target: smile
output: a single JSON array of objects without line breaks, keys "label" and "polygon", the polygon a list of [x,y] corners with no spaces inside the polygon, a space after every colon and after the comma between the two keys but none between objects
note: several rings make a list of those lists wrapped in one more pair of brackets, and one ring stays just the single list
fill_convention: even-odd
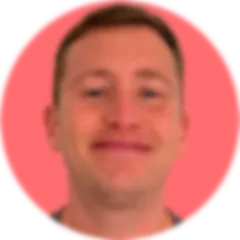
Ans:
[{"label": "smile", "polygon": [[149,151],[152,148],[148,145],[136,142],[132,142],[114,141],[100,141],[102,142],[97,142],[92,146],[96,149],[109,150],[121,151],[125,152],[126,151],[143,152]]}]

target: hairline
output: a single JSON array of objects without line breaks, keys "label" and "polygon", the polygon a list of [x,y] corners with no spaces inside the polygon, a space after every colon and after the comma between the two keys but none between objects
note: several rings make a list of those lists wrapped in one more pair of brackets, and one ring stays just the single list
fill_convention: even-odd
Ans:
[{"label": "hairline", "polygon": [[[95,13],[90,13],[87,17],[77,24],[75,24],[70,32],[62,41],[57,51],[55,65],[53,97],[53,101],[56,106],[60,101],[60,88],[65,69],[66,57],[72,45],[82,38],[90,32],[95,29],[102,29],[110,27],[131,26],[144,26],[154,31],[158,36],[166,45],[170,51],[173,57],[176,67],[177,73],[179,80],[179,85],[181,93],[184,86],[182,81],[183,77],[183,59],[180,47],[179,48],[178,40],[175,35],[168,26],[161,18],[157,18],[157,21],[162,25],[163,29],[160,29],[160,26],[154,25],[153,19],[152,18],[157,16],[148,13],[147,11],[143,10],[144,14],[140,20],[136,22],[132,22],[130,18],[128,22],[120,22],[117,24],[111,23],[107,24],[101,23],[99,25],[95,24],[85,25],[89,16]],[[174,40],[174,49],[168,41]],[[166,36],[162,31],[167,30],[170,35]],[[98,11],[103,11],[106,9],[100,10]],[[168,37],[172,38],[174,39],[169,39]]]}]

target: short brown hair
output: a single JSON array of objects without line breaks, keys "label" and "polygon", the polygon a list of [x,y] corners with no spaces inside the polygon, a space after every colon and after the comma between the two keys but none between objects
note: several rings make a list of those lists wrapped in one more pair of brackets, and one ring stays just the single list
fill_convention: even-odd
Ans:
[{"label": "short brown hair", "polygon": [[141,7],[137,6],[130,5],[124,4],[115,4],[110,6],[101,8],[94,11],[88,15],[82,20],[72,27],[64,38],[59,47],[56,55],[56,59],[54,73],[53,96],[53,103],[58,104],[60,96],[59,91],[61,81],[64,71],[64,58],[67,51],[70,46],[87,32],[92,29],[100,27],[116,26],[129,25],[145,25],[155,30],[170,48],[175,58],[177,66],[177,70],[179,74],[180,78],[180,84],[183,85],[182,81],[183,69],[183,58],[180,49],[179,45],[175,36],[171,30],[162,19],[154,15],[149,13]]}]

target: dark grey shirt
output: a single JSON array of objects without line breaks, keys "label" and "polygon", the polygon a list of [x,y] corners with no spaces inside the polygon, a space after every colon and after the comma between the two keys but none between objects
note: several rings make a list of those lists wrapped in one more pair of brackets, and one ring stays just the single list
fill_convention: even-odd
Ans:
[{"label": "dark grey shirt", "polygon": [[[57,232],[57,231],[59,227],[59,222],[61,211],[58,211],[58,212],[52,215],[48,218],[46,222],[48,225],[48,231],[51,232]],[[179,217],[171,213],[174,225],[176,229],[179,233],[190,232],[192,231],[190,227]]]}]

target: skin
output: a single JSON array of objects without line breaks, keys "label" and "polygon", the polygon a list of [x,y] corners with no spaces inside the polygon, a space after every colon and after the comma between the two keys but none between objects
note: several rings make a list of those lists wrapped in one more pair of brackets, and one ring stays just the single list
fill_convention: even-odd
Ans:
[{"label": "skin", "polygon": [[[120,239],[142,236],[165,230],[172,226],[171,219],[163,204],[163,196],[164,182],[175,160],[183,150],[188,123],[187,117],[181,102],[181,94],[175,60],[170,49],[154,30],[144,26],[123,26],[96,29],[92,30],[72,44],[66,55],[64,74],[61,85],[60,94],[61,98],[58,106],[52,104],[46,108],[45,115],[46,129],[50,145],[62,155],[69,174],[69,202],[62,214],[62,223],[76,230],[92,235]],[[146,151],[130,151],[95,149],[93,143],[104,140],[137,141],[148,146],[150,150]]]}]

